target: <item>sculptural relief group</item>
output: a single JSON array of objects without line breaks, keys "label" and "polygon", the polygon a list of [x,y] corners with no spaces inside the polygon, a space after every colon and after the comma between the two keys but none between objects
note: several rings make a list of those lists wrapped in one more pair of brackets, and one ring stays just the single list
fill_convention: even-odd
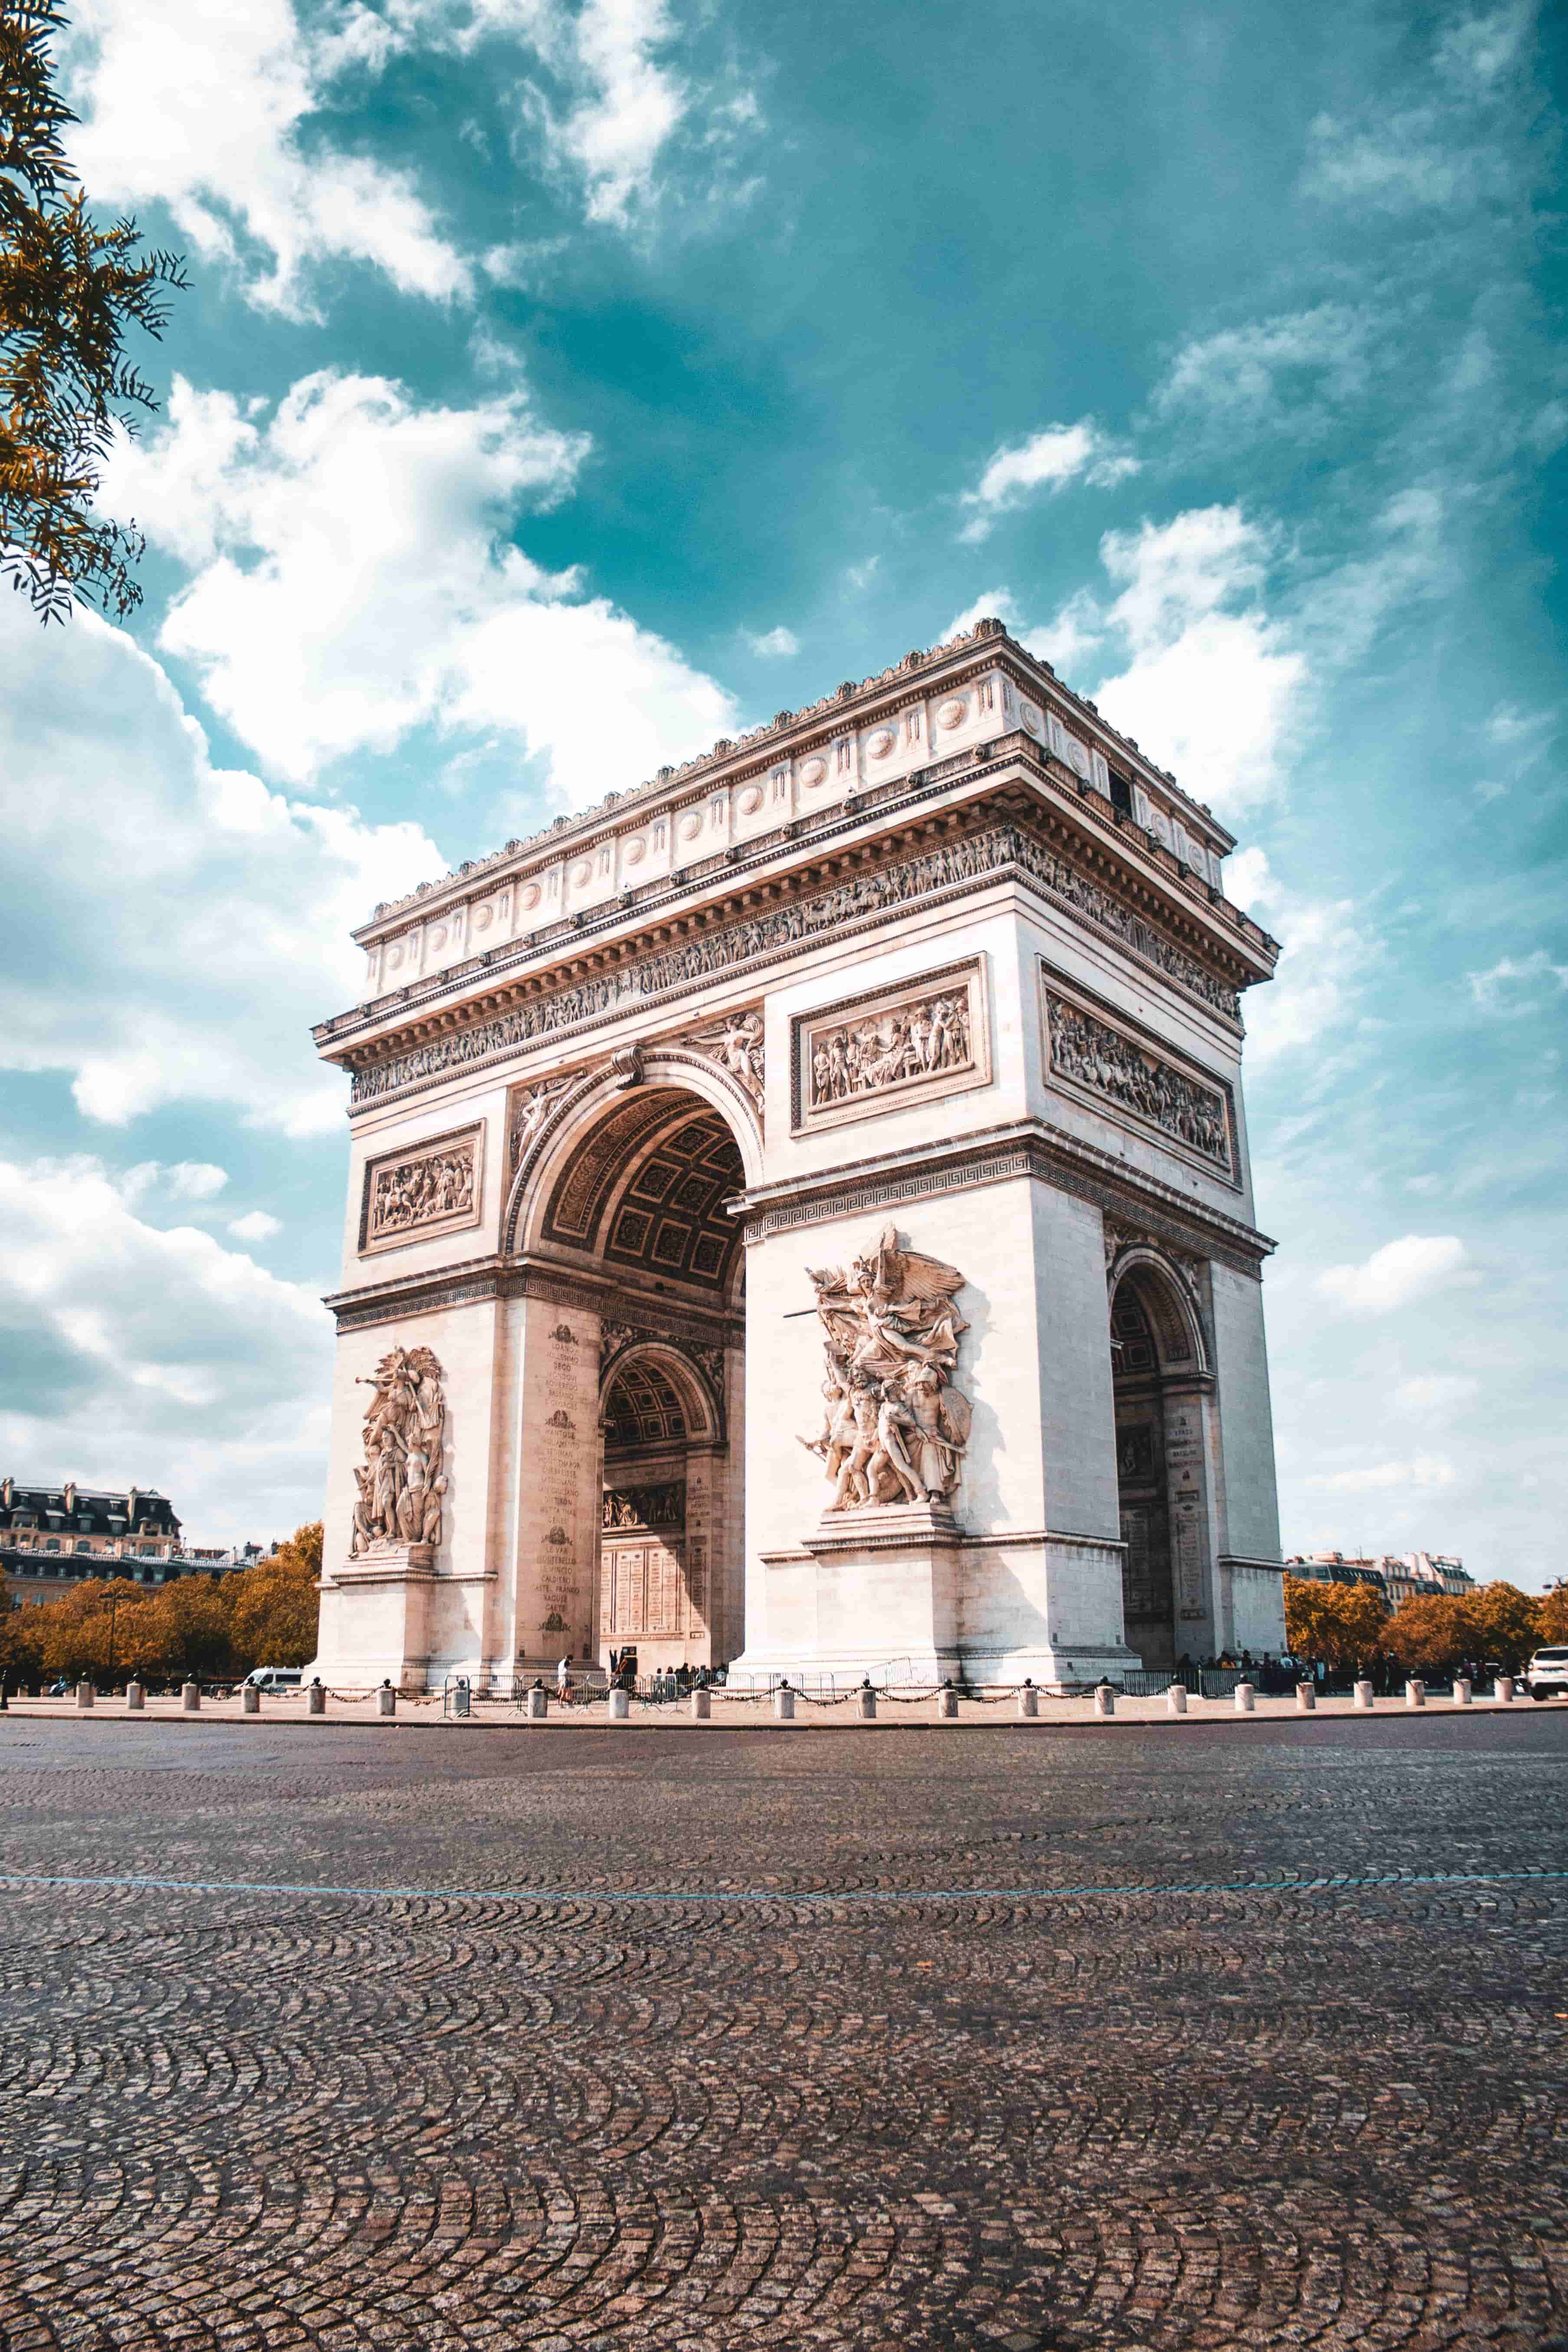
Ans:
[{"label": "sculptural relief group", "polygon": [[442,1501],[447,1490],[444,1446],[446,1414],[442,1368],[428,1347],[405,1349],[399,1345],[383,1358],[368,1385],[375,1391],[364,1415],[364,1464],[354,1470],[358,1492],[353,1509],[351,1555],[368,1552],[375,1541],[435,1546],[442,1539]]},{"label": "sculptural relief group", "polygon": [[1224,1098],[1216,1091],[1190,1079],[1080,1008],[1052,994],[1047,997],[1052,1068],[1060,1074],[1134,1111],[1229,1172],[1231,1166],[1230,1139]]},{"label": "sculptural relief group", "polygon": [[371,1196],[368,1237],[371,1241],[473,1211],[475,1200],[475,1151],[471,1139],[458,1148],[383,1166],[375,1171]]},{"label": "sculptural relief group", "polygon": [[959,1481],[973,1418],[968,1399],[952,1383],[961,1336],[969,1328],[953,1303],[965,1277],[951,1265],[902,1249],[889,1226],[868,1255],[854,1259],[850,1269],[810,1270],[825,1339],[824,1426],[820,1436],[800,1441],[821,1457],[833,1491],[826,1508],[838,1513],[877,1506],[946,1502]]},{"label": "sculptural relief group", "polygon": [[811,1107],[816,1109],[922,1077],[970,1068],[972,1061],[968,992],[961,991],[921,999],[815,1034],[811,1053]]}]

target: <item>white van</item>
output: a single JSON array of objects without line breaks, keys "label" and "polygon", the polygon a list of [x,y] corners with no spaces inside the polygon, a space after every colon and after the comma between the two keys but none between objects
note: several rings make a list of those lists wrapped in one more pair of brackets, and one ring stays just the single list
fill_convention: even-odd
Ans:
[{"label": "white van", "polygon": [[246,1683],[260,1690],[276,1692],[299,1689],[302,1683],[302,1670],[273,1667],[258,1667],[246,1677]]},{"label": "white van", "polygon": [[1526,1680],[1532,1698],[1540,1701],[1554,1696],[1568,1696],[1568,1646],[1552,1646],[1539,1649],[1530,1660],[1526,1672]]}]

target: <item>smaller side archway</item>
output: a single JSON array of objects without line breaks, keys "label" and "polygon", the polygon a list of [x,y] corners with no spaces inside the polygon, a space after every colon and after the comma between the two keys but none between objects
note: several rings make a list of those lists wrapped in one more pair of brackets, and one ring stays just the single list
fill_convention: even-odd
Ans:
[{"label": "smaller side archway", "polygon": [[639,1676],[679,1665],[711,1666],[729,1657],[734,1636],[731,1624],[741,1597],[729,1590],[731,1487],[728,1454],[720,1409],[700,1372],[673,1343],[647,1339],[620,1349],[608,1363],[602,1382],[603,1507],[596,1575],[595,1612],[599,1663],[616,1671],[633,1660]]},{"label": "smaller side archway", "polygon": [[1126,1640],[1150,1671],[1168,1671],[1212,1654],[1215,1635],[1207,1495],[1213,1382],[1206,1339],[1195,1299],[1180,1272],[1153,1245],[1139,1244],[1121,1252],[1110,1272],[1110,1310],[1121,1533],[1123,1545],[1123,1612]]}]

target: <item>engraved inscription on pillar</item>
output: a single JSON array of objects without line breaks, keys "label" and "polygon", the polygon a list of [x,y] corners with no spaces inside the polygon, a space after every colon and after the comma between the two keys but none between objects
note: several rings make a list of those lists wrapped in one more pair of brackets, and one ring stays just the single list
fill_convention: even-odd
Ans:
[{"label": "engraved inscription on pillar", "polygon": [[1200,1408],[1194,1403],[1169,1403],[1166,1410],[1165,1451],[1168,1472],[1173,1585],[1177,1618],[1183,1622],[1200,1621],[1207,1614],[1205,1601],[1206,1517],[1201,1483],[1203,1436]]}]

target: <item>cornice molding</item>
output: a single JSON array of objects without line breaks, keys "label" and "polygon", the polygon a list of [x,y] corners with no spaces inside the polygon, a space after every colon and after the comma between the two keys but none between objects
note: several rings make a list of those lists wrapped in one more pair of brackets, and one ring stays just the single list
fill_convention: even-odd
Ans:
[{"label": "cornice molding", "polygon": [[777,1233],[1022,1176],[1039,1180],[1144,1229],[1171,1246],[1221,1262],[1255,1279],[1277,1244],[1257,1229],[1129,1166],[1121,1159],[1042,1120],[1022,1120],[938,1145],[868,1159],[848,1168],[751,1189],[731,1203],[731,1213],[745,1219],[747,1245],[756,1245]]},{"label": "cornice molding", "polygon": [[572,1269],[549,1261],[494,1255],[326,1295],[321,1302],[334,1316],[340,1335],[458,1307],[529,1297],[604,1316],[622,1324],[644,1317],[651,1328],[694,1347],[743,1344],[744,1318],[725,1308],[710,1310],[631,1287],[618,1270]]},{"label": "cornice molding", "polygon": [[[763,898],[812,886],[811,860],[856,835],[863,845],[867,817],[880,814],[908,821],[938,800],[951,823],[955,784],[972,785],[963,808],[996,793],[1009,769],[1042,823],[1068,824],[1078,856],[1110,860],[1120,891],[1142,906],[1146,918],[1210,958],[1234,986],[1246,987],[1270,976],[1279,946],[1258,926],[1030,736],[1015,730],[880,784],[858,785],[829,808],[793,819],[587,909],[558,917],[523,936],[411,981],[316,1025],[311,1034],[323,1055],[353,1063],[362,1038],[388,1050],[401,1027],[418,1031],[427,1010],[439,1023],[458,1017],[449,1000],[466,991],[481,992],[503,980],[507,994],[559,984],[561,976],[643,951],[670,936],[671,922],[689,930],[718,919],[714,894],[742,905],[761,875]],[[799,866],[780,869],[780,856],[804,853]]]},{"label": "cornice molding", "polygon": [[445,1014],[434,1035],[417,1042],[385,1034],[372,1045],[335,1054],[353,1067],[352,1110],[378,1106],[543,1045],[581,1039],[635,1013],[663,1008],[724,978],[746,980],[815,946],[863,934],[910,911],[928,909],[996,886],[1017,883],[1127,954],[1235,1032],[1240,1028],[1235,979],[1228,985],[1131,904],[1135,892],[1109,887],[1086,858],[1069,859],[1047,826],[1013,816],[950,835],[901,859],[888,848],[852,863],[850,876],[813,891],[760,893],[755,909],[640,955],[629,952],[590,977],[537,982],[501,1011],[487,1011],[494,998]]}]

